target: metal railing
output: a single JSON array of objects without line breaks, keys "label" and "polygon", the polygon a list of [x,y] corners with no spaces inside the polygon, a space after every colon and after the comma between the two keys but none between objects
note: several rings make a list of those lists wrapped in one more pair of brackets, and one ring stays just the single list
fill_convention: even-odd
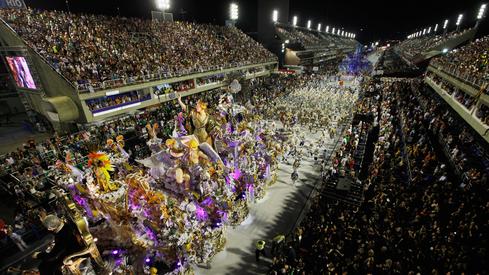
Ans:
[{"label": "metal railing", "polygon": [[127,85],[131,85],[166,79],[178,77],[200,73],[223,70],[233,68],[237,68],[250,65],[258,65],[269,62],[277,62],[277,58],[269,58],[259,63],[247,62],[236,62],[224,65],[218,65],[201,68],[184,69],[177,71],[173,72],[167,71],[161,71],[161,72],[143,75],[126,77],[108,80],[92,83],[84,83],[82,84],[74,83],[78,92],[81,93],[86,93],[98,90],[104,89],[115,88]]},{"label": "metal railing", "polygon": [[429,64],[436,69],[445,73],[475,88],[480,89],[487,80],[486,80],[481,76],[480,75],[476,76],[473,74],[466,72],[460,72],[458,65],[450,64],[446,65],[440,64],[435,61],[433,61]]}]

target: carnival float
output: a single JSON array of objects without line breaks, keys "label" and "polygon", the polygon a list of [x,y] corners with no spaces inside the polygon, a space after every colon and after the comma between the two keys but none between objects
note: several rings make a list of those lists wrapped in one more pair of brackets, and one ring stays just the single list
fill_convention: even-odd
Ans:
[{"label": "carnival float", "polygon": [[77,167],[73,164],[69,152],[64,160],[59,160],[56,164],[57,183],[63,188],[90,225],[90,229],[106,268],[118,274],[192,274],[191,264],[208,264],[214,255],[224,248],[226,227],[240,224],[247,217],[249,204],[263,197],[268,186],[275,182],[281,144],[285,137],[272,129],[264,129],[261,117],[252,109],[246,108],[234,102],[233,95],[241,89],[236,79],[230,85],[227,92],[221,96],[218,106],[211,108],[203,101],[198,101],[194,109],[187,106],[178,98],[182,110],[175,118],[175,127],[171,137],[157,136],[158,125],[149,123],[146,127],[149,134],[147,144],[152,154],[146,158],[133,161],[125,150],[124,137],[118,136],[97,147],[87,157],[86,163]]}]

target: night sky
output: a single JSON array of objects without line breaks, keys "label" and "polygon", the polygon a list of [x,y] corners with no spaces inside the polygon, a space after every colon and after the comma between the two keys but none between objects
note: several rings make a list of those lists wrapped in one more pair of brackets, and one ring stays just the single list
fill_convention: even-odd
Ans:
[{"label": "night sky", "polygon": [[[317,28],[317,23],[321,22],[324,29],[326,25],[343,27],[347,31],[357,33],[357,39],[363,43],[368,43],[373,41],[391,39],[404,39],[407,35],[425,27],[433,26],[437,23],[443,24],[444,19],[449,18],[451,29],[455,28],[455,22],[459,13],[464,13],[463,27],[473,26],[481,1],[477,0],[449,1],[437,0],[385,1],[351,1],[339,0],[335,1],[301,0],[290,0],[290,17],[296,14],[299,18],[299,25],[305,26],[308,19],[313,20],[313,26]],[[176,20],[184,20],[218,24],[223,24],[228,16],[228,10],[231,0],[171,0],[171,10]],[[150,17],[150,10],[157,10],[153,0],[68,0],[71,12],[81,12],[111,14],[120,14],[124,16]],[[257,0],[235,0],[240,9],[240,18],[238,27],[251,34],[256,33],[257,25]],[[25,0],[27,5],[37,8],[66,10],[65,0],[51,0],[47,1],[33,0]],[[482,24],[480,34],[488,34],[489,16]],[[278,21],[286,21],[284,17]],[[289,17],[287,21],[292,21]]]}]

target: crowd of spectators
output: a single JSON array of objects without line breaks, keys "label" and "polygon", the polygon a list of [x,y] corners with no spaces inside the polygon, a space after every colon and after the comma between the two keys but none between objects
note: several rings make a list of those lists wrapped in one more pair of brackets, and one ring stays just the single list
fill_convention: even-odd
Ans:
[{"label": "crowd of spectators", "polygon": [[481,104],[479,108],[476,111],[476,115],[484,124],[489,126],[489,108],[487,105],[483,104]]},{"label": "crowd of spectators", "polygon": [[479,118],[482,123],[489,126],[489,114],[488,110],[489,110],[488,106],[482,102],[477,105],[476,98],[457,88],[444,79],[435,74],[429,71],[426,75],[436,84],[439,86],[451,96],[454,96],[455,99],[463,105],[470,111],[475,107],[476,108],[475,113],[477,118]]},{"label": "crowd of spectators", "polygon": [[197,86],[202,86],[214,83],[218,83],[223,81],[225,79],[225,75],[223,74],[215,74],[217,75],[212,75],[210,76],[199,78],[196,80],[197,84]]},{"label": "crowd of spectators", "polygon": [[141,102],[139,101],[150,99],[150,95],[142,95],[142,93],[137,91],[130,92],[116,95],[97,98],[86,100],[86,104],[91,112],[112,107],[114,107],[130,103]]},{"label": "crowd of spectators", "polygon": [[106,80],[105,85],[115,85],[124,82],[130,82],[153,78],[166,74],[181,74],[186,72],[203,71],[216,67],[224,67],[263,62],[277,59],[274,55],[253,39],[234,27],[220,26],[187,22],[160,22],[143,19],[87,14],[77,14],[59,11],[42,11],[29,9],[0,9],[0,16],[33,48],[40,54],[60,73],[76,85],[97,88]]},{"label": "crowd of spectators", "polygon": [[317,35],[310,31],[304,31],[299,29],[283,26],[285,27],[276,27],[277,34],[278,33],[291,43],[299,43],[305,45],[317,44],[320,42],[320,38]]},{"label": "crowd of spectators", "polygon": [[474,41],[460,48],[455,49],[444,55],[438,57],[433,60],[431,64],[442,69],[453,71],[462,76],[469,76],[478,79],[488,79],[489,75],[489,36],[485,36]]},{"label": "crowd of spectators", "polygon": [[[487,222],[489,210],[486,173],[471,162],[468,147],[475,143],[467,129],[462,128],[457,136],[452,135],[452,115],[438,102],[422,93],[420,81],[402,81],[385,82],[378,91],[381,105],[378,111],[380,128],[379,138],[375,146],[374,158],[365,187],[364,201],[359,208],[337,201],[318,196],[313,203],[312,208],[283,254],[274,258],[270,274],[382,274],[482,274],[488,272],[487,257],[488,228]],[[466,162],[463,169],[466,179],[462,181],[451,170],[453,163],[436,149],[439,145],[438,134],[442,135],[450,148],[456,149],[453,155],[458,161]],[[291,247],[299,253],[288,253]]]},{"label": "crowd of spectators", "polygon": [[428,52],[433,49],[439,46],[447,41],[456,37],[462,35],[466,32],[472,29],[468,29],[460,32],[456,31],[446,34],[427,34],[419,37],[407,39],[403,41],[399,44],[395,46],[396,51],[402,56],[408,60],[412,62],[416,56],[424,52]]},{"label": "crowd of spectators", "polygon": [[326,48],[331,49],[341,49],[350,47],[354,47],[356,42],[353,39],[340,36],[334,36],[331,34],[321,33],[314,30],[304,29],[299,28],[291,26],[283,25],[277,25],[275,28],[276,32],[283,42],[289,44],[297,44],[306,49],[322,49]]}]

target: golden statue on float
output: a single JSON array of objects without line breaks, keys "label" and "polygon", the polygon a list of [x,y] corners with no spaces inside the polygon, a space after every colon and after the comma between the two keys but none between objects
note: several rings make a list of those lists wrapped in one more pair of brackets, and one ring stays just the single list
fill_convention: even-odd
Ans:
[{"label": "golden statue on float", "polygon": [[109,192],[117,190],[118,186],[112,182],[110,176],[109,171],[114,171],[111,163],[109,157],[105,153],[99,152],[93,152],[89,154],[88,166],[91,167],[94,172],[97,185],[98,185],[101,192]]}]

